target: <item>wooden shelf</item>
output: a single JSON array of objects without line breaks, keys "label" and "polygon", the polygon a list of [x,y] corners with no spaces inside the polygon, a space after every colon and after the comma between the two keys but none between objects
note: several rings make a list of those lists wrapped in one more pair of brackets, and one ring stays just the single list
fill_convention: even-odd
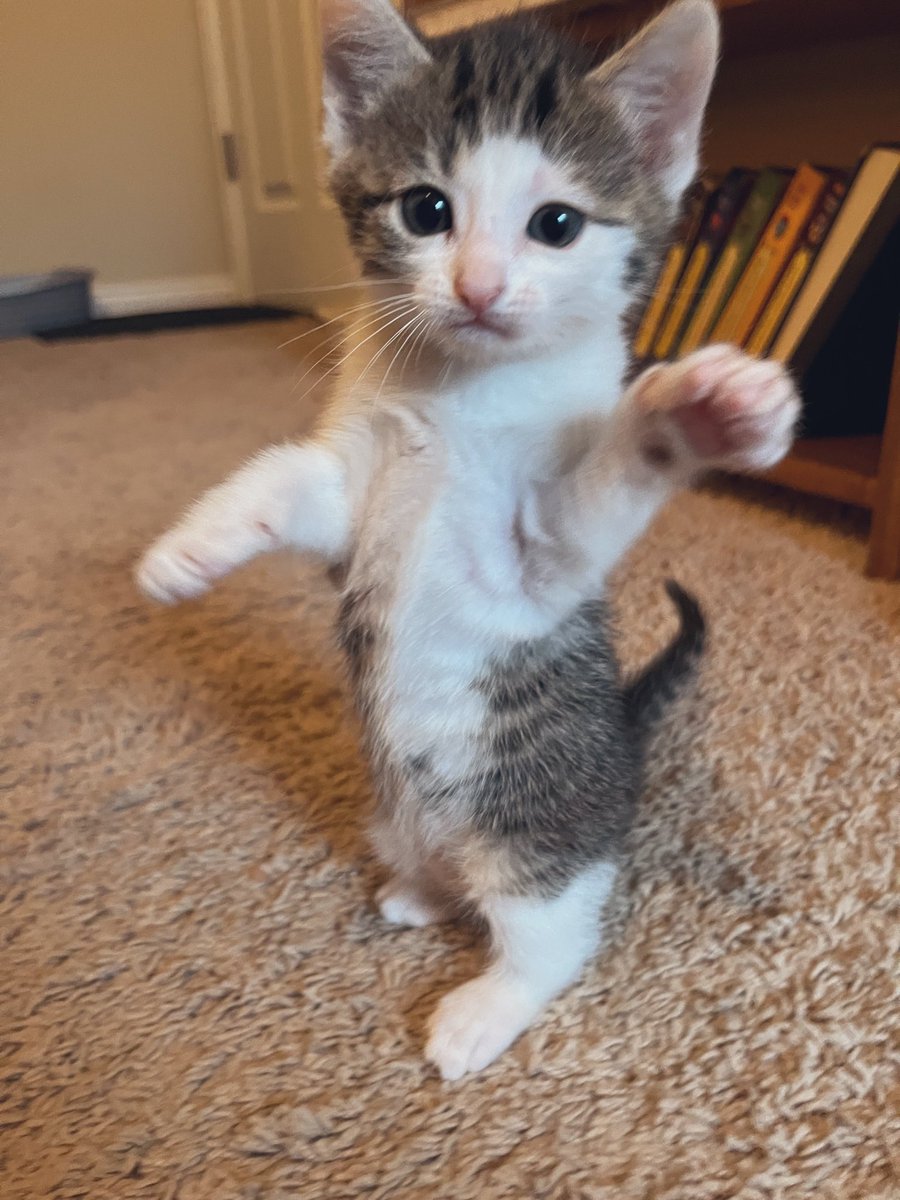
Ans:
[{"label": "wooden shelf", "polygon": [[881,450],[881,438],[877,436],[863,437],[842,437],[799,440],[788,457],[764,476],[773,482],[800,490],[868,508],[874,506]]},{"label": "wooden shelf", "polygon": [[[900,4],[895,0],[716,0],[722,18],[723,56],[732,57],[850,39],[900,33]],[[579,39],[600,46],[636,30],[642,22],[659,12],[664,5],[663,0],[530,0],[538,12],[550,22],[562,27]],[[452,13],[458,7],[462,22],[482,16],[480,0],[404,0],[404,9],[413,18]],[[482,15],[490,16],[496,8],[485,0]]]},{"label": "wooden shelf", "polygon": [[765,476],[773,482],[869,508],[872,514],[867,571],[872,576],[889,579],[900,579],[900,334],[898,334],[884,430],[881,437],[854,437],[800,440],[788,458]]},{"label": "wooden shelf", "polygon": [[[732,57],[825,42],[900,32],[900,5],[894,0],[716,0],[722,19],[724,56]],[[658,0],[558,0],[543,10],[549,20],[565,27],[578,37],[590,42],[602,43],[632,31],[642,22],[659,11],[662,5]]]}]

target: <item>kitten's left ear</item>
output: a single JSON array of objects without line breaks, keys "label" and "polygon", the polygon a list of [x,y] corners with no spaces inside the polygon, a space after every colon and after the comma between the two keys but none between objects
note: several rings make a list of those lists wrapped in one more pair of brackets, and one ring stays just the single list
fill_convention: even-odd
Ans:
[{"label": "kitten's left ear", "polygon": [[696,174],[702,119],[714,77],[719,45],[719,22],[713,0],[676,0],[620,50],[589,75],[589,81],[615,96],[628,118],[636,124],[646,163],[659,176],[669,197],[677,200]]},{"label": "kitten's left ear", "polygon": [[339,154],[352,141],[356,122],[391,84],[430,59],[428,52],[389,0],[320,0],[323,66],[324,140],[333,154]]}]

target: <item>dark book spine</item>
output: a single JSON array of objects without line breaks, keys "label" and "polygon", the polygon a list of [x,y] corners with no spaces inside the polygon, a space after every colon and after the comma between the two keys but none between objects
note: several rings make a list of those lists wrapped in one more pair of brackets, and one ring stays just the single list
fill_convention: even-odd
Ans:
[{"label": "dark book spine", "polygon": [[729,173],[721,187],[711,197],[696,244],[679,282],[678,293],[663,322],[653,349],[653,357],[664,360],[672,353],[715,264],[718,255],[733,226],[738,214],[754,183],[756,173],[742,168],[735,168]]}]

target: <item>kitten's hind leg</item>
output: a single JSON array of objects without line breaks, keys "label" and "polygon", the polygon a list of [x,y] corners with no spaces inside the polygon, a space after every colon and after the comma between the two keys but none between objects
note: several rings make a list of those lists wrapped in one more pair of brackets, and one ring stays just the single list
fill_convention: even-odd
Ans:
[{"label": "kitten's hind leg", "polygon": [[378,858],[391,871],[391,878],[376,892],[375,901],[384,919],[392,924],[420,927],[453,919],[459,912],[450,871],[444,868],[435,855],[425,849],[415,831],[390,815],[378,815],[370,827],[370,837]]},{"label": "kitten's hind leg", "polygon": [[598,863],[574,879],[560,895],[551,898],[493,895],[482,898],[478,905],[489,926],[493,945],[493,960],[486,972],[444,996],[431,1019],[425,1057],[439,1069],[444,1079],[453,1080],[487,1066],[529,1026],[553,997],[574,981],[599,944],[601,930],[600,915],[615,878],[616,869],[612,863]]},{"label": "kitten's hind leg", "polygon": [[379,889],[376,895],[376,902],[383,918],[389,923],[412,927],[422,927],[451,920],[458,914],[458,910],[450,896],[441,890],[424,869],[419,875],[412,876],[395,875]]}]

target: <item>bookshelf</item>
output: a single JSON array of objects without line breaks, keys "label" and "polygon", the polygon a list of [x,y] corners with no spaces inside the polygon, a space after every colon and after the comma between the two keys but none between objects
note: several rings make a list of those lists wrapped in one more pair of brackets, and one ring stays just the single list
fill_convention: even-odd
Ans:
[{"label": "bookshelf", "polygon": [[[891,0],[717,0],[723,23],[723,47],[725,56],[755,53],[777,46],[784,48],[900,32],[900,8]],[[666,0],[491,0],[401,0],[400,5],[409,16],[421,21],[426,32],[435,32],[513,9],[533,9],[585,40],[599,43],[625,35],[662,8]]]},{"label": "bookshelf", "polygon": [[[722,22],[724,57],[760,53],[774,48],[788,49],[826,42],[900,32],[900,7],[888,0],[717,0]],[[599,42],[617,38],[635,29],[640,22],[656,14],[664,5],[658,0],[609,0],[599,3],[594,0],[553,0],[542,9],[550,19],[587,40]],[[412,9],[429,7],[429,0],[413,1]]]}]

